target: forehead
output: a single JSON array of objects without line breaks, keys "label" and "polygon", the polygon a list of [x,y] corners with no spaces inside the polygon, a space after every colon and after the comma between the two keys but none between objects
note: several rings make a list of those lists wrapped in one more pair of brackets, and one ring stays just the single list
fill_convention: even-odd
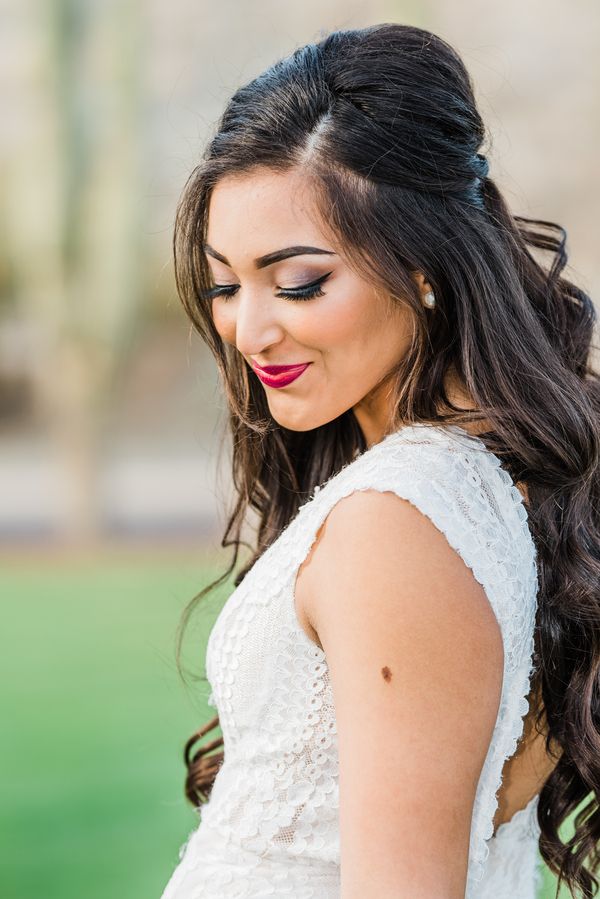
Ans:
[{"label": "forehead", "polygon": [[207,242],[226,257],[251,258],[287,245],[315,242],[329,247],[331,237],[325,233],[316,206],[314,188],[309,178],[296,168],[286,172],[258,169],[249,173],[225,177],[218,182],[211,194],[208,215]]}]

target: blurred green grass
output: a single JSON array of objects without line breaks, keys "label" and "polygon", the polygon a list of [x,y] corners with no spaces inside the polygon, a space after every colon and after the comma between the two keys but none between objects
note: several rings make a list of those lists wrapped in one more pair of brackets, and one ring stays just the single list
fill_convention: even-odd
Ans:
[{"label": "blurred green grass", "polygon": [[[182,747],[186,738],[215,712],[206,703],[208,685],[199,681],[186,691],[175,666],[175,631],[184,604],[222,569],[189,559],[158,562],[150,558],[131,562],[54,563],[3,566],[0,581],[3,614],[1,668],[4,732],[0,747],[3,786],[0,813],[2,844],[0,892],[4,899],[104,899],[108,896],[139,899],[159,896],[177,860],[179,848],[198,819],[183,797]],[[204,600],[192,628],[195,648],[194,670],[204,674],[205,640],[225,596],[215,591],[217,597]]]},{"label": "blurred green grass", "polygon": [[[98,559],[85,563],[70,560],[3,565],[0,574],[3,619],[0,676],[4,725],[0,749],[2,771],[0,893],[6,899],[105,899],[108,895],[130,899],[158,899],[177,860],[179,849],[198,819],[183,797],[182,745],[187,737],[215,712],[206,703],[208,684],[198,681],[185,688],[175,666],[175,632],[182,609],[192,596],[225,568],[226,561],[198,553],[198,558],[151,556],[129,560]],[[202,601],[189,630],[185,660],[197,673],[204,673],[205,647],[209,631],[231,587],[226,584]],[[545,883],[538,899],[555,897],[555,878],[544,868]]]}]

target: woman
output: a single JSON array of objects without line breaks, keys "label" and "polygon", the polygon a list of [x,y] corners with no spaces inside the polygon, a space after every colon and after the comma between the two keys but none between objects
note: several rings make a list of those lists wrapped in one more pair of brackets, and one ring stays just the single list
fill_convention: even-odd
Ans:
[{"label": "woman", "polygon": [[[565,232],[556,225],[512,216],[491,177],[481,146],[485,135],[468,75],[456,52],[437,36],[417,28],[387,24],[333,33],[296,51],[234,94],[179,204],[174,239],[177,287],[189,316],[215,355],[229,403],[237,502],[222,543],[235,546],[234,571],[247,511],[258,514],[256,549],[236,577],[236,586],[210,634],[206,669],[218,715],[188,743],[188,795],[201,809],[201,818],[163,895],[165,899],[252,897],[419,899],[533,899],[538,881],[537,853],[583,895],[592,896],[594,854],[600,834],[600,711],[597,674],[600,663],[599,380],[588,364],[595,314],[588,296],[560,275],[566,263]],[[574,841],[563,845],[557,829],[585,798]],[[191,755],[192,745],[219,720],[223,736]],[[529,248],[554,254],[549,272]]]}]

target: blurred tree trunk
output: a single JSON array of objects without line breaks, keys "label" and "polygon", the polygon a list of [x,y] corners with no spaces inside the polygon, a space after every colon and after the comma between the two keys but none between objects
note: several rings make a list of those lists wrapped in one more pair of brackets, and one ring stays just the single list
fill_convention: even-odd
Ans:
[{"label": "blurred tree trunk", "polygon": [[12,278],[15,294],[9,314],[19,316],[38,337],[35,356],[26,361],[34,384],[37,409],[53,443],[62,450],[70,487],[67,528],[69,537],[79,540],[95,538],[99,526],[97,500],[98,449],[107,392],[137,319],[140,303],[143,175],[140,88],[140,27],[138,7],[134,2],[91,4],[60,0],[47,5],[39,1],[21,9],[20,25],[37,51],[24,64],[18,82],[21,92],[15,100],[29,113],[18,122],[20,145],[6,176],[5,215],[10,227]]}]

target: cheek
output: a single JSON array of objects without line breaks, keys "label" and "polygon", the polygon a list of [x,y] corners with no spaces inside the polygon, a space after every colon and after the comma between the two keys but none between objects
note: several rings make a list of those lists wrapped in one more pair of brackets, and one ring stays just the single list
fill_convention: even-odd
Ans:
[{"label": "cheek", "polygon": [[298,322],[297,339],[304,343],[321,348],[323,352],[348,349],[355,345],[364,346],[367,339],[372,336],[377,329],[382,327],[381,317],[377,315],[376,299],[371,296],[368,288],[364,291],[359,288],[341,295],[328,297],[325,302],[313,308],[312,314],[306,316],[306,325]]},{"label": "cheek", "polygon": [[219,335],[224,342],[235,344],[235,321],[234,316],[227,312],[223,307],[224,306],[213,301],[212,308],[212,319],[215,327]]}]

